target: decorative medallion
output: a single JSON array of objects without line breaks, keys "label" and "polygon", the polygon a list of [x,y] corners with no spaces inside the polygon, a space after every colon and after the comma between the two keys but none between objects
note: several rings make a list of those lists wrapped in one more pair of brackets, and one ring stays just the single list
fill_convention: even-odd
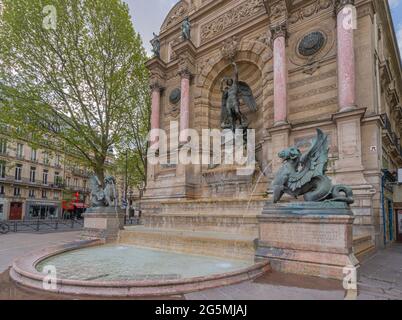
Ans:
[{"label": "decorative medallion", "polygon": [[177,89],[172,90],[169,97],[169,100],[171,104],[176,104],[180,101],[181,97],[181,90],[179,88],[175,88]]},{"label": "decorative medallion", "polygon": [[313,56],[314,55],[320,51],[323,47],[326,41],[326,37],[325,36],[322,32],[318,31],[315,31],[310,33],[303,37],[299,44],[298,49],[299,54],[305,57]]}]

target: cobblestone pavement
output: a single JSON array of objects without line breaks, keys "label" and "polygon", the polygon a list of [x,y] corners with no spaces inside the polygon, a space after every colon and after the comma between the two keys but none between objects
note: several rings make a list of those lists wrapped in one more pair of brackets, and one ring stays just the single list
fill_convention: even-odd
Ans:
[{"label": "cobblestone pavement", "polygon": [[[304,277],[295,275],[283,274],[272,272],[254,281],[249,281],[234,285],[187,294],[181,298],[190,299],[215,300],[234,300],[243,299],[248,300],[261,299],[271,299],[276,300],[281,299],[292,300],[296,299],[317,300],[339,300],[344,299],[345,292],[342,288],[342,284],[338,281],[321,279],[313,277]],[[359,284],[359,294],[358,299],[395,299],[402,300],[402,244],[396,244],[389,248],[378,252],[364,262],[361,268],[361,274]],[[0,273],[3,273],[3,281],[0,276],[0,287],[2,282],[10,287],[14,286],[6,278],[6,271],[11,265],[14,259],[29,252],[49,246],[70,242],[78,238],[79,232],[64,232],[62,233],[36,234],[14,234],[0,235]],[[12,299],[23,299],[29,296],[12,288],[8,291],[13,292]],[[29,298],[33,300],[35,293],[30,293]],[[38,295],[38,300],[46,297]],[[0,295],[0,299],[8,298]],[[181,297],[170,297],[177,299]]]}]

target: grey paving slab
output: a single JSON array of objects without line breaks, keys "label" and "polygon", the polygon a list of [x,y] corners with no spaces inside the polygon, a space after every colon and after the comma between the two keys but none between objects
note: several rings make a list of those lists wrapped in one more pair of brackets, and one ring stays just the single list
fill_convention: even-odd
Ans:
[{"label": "grey paving slab", "polygon": [[11,266],[13,261],[17,258],[29,252],[41,249],[50,246],[71,242],[78,239],[80,231],[71,231],[73,232],[50,233],[46,234],[28,233],[11,233],[4,235],[0,235],[0,273],[4,271]]}]

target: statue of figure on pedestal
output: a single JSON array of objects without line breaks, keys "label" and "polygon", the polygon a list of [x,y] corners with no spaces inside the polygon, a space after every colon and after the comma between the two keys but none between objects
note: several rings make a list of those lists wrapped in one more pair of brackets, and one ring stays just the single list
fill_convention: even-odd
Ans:
[{"label": "statue of figure on pedestal", "polygon": [[315,202],[326,201],[331,201],[344,202],[351,205],[354,202],[352,189],[344,185],[333,185],[330,179],[326,174],[328,159],[328,136],[324,134],[322,130],[317,129],[317,137],[313,145],[307,153],[302,154],[296,145],[281,151],[278,156],[283,160],[283,164],[277,173],[272,184],[273,188],[273,202],[278,203],[285,193],[295,197],[303,195],[305,201]]},{"label": "statue of figure on pedestal", "polygon": [[160,57],[160,41],[159,36],[154,33],[153,32],[154,37],[150,42],[152,46],[152,51],[156,57]]},{"label": "statue of figure on pedestal", "polygon": [[91,207],[95,208],[104,207],[110,207],[114,206],[117,199],[116,190],[116,185],[115,178],[111,176],[105,178],[104,182],[105,186],[103,189],[101,183],[99,179],[95,174],[90,178],[91,200]]},{"label": "statue of figure on pedestal", "polygon": [[222,79],[221,84],[222,99],[221,114],[221,129],[231,129],[233,132],[237,129],[242,129],[247,130],[249,124],[247,118],[241,113],[240,106],[240,97],[250,110],[254,112],[257,111],[257,106],[251,89],[248,84],[239,80],[239,74],[237,64],[232,61],[232,65],[234,69],[233,74],[233,78],[226,77]]},{"label": "statue of figure on pedestal", "polygon": [[186,17],[182,24],[181,28],[182,30],[182,40],[190,40],[191,38],[191,24],[188,17]]}]

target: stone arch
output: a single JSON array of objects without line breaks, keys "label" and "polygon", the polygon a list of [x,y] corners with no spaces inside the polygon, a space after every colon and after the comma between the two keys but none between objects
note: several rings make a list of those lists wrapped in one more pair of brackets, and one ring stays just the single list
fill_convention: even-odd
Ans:
[{"label": "stone arch", "polygon": [[[263,80],[263,85],[267,82],[270,71],[272,71],[272,66],[268,62],[272,59],[273,55],[271,48],[258,41],[250,41],[246,40],[241,42],[236,59],[239,61],[248,61],[256,65],[261,72]],[[205,93],[209,92],[211,85],[215,78],[228,64],[226,59],[219,54],[215,57],[209,59],[202,67],[199,77],[199,86],[203,89],[200,95],[205,97]]]},{"label": "stone arch", "polygon": [[[273,66],[270,62],[273,56],[272,51],[269,47],[262,43],[257,41],[242,41],[239,47],[238,53],[236,57],[236,61],[239,65],[239,67],[248,65],[250,69],[247,76],[247,68],[243,67],[243,74],[248,77],[254,92],[257,96],[259,108],[257,116],[250,115],[254,119],[250,119],[256,127],[257,133],[257,142],[262,137],[265,126],[264,122],[266,119],[267,99],[270,89],[268,83]],[[200,65],[197,84],[198,90],[198,94],[195,100],[195,104],[200,112],[198,113],[205,115],[202,127],[218,128],[217,120],[220,114],[220,108],[218,108],[218,102],[217,84],[225,73],[230,72],[230,67],[228,61],[219,54],[217,54]],[[242,70],[239,79],[247,82],[247,79],[242,78]]]}]

